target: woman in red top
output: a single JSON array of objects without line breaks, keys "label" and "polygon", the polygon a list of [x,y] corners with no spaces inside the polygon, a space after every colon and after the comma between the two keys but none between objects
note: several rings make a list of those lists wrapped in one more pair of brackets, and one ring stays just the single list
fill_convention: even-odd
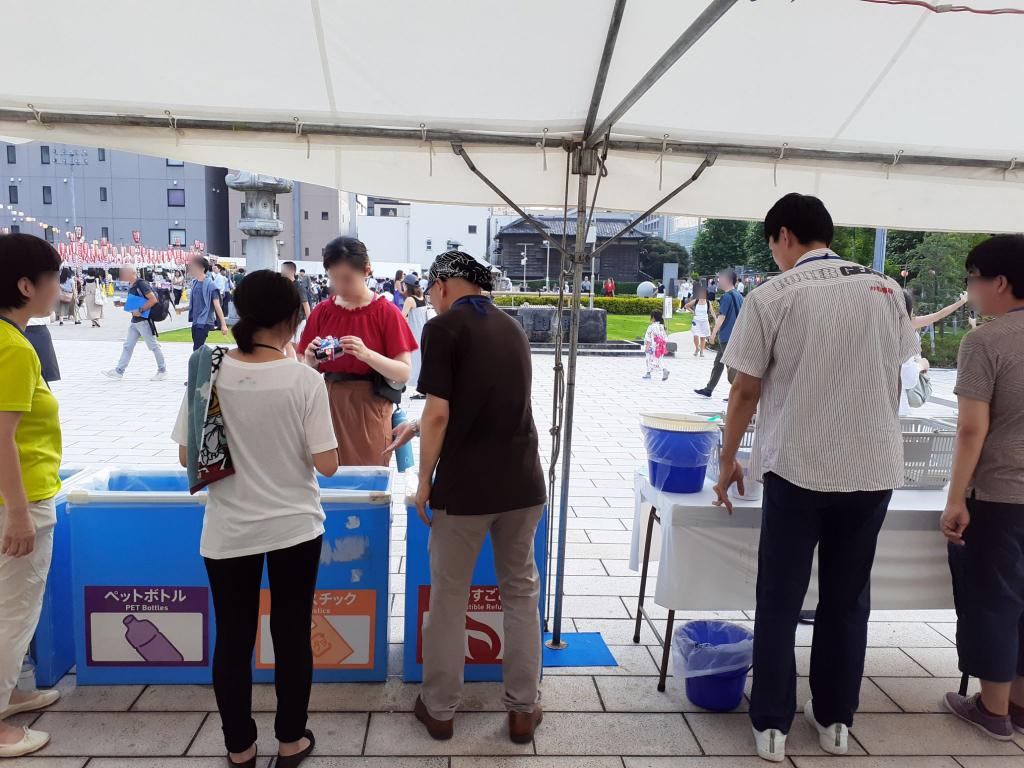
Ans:
[{"label": "woman in red top", "polygon": [[[338,237],[327,244],[323,260],[334,294],[330,300],[322,302],[311,312],[301,336],[299,347],[307,364],[324,373],[341,464],[349,466],[389,465],[391,454],[385,450],[391,441],[393,402],[377,394],[387,380],[404,387],[410,375],[411,352],[417,349],[417,344],[400,310],[392,303],[374,294],[366,285],[372,271],[365,245],[355,238]],[[333,359],[316,360],[315,353],[323,338],[332,336],[341,341],[342,348]]]}]

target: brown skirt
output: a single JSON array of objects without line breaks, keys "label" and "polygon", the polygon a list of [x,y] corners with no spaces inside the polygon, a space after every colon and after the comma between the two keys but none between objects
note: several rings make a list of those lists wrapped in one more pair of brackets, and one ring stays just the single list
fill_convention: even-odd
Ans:
[{"label": "brown skirt", "polygon": [[391,441],[393,404],[373,393],[371,381],[326,381],[334,429],[339,446],[339,457],[341,466],[389,466],[392,454],[384,451]]}]

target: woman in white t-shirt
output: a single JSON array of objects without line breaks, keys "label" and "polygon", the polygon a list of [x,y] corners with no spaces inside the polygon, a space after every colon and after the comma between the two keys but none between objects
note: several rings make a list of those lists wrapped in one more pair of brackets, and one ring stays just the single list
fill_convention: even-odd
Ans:
[{"label": "woman in white t-shirt", "polygon": [[692,328],[691,328],[695,349],[694,356],[703,357],[711,331],[711,324],[715,321],[716,317],[713,306],[708,299],[708,290],[702,285],[697,285],[694,299],[685,306],[687,310],[693,312]]},{"label": "woman in white t-shirt", "polygon": [[[305,727],[312,676],[311,624],[313,599],[325,521],[315,471],[331,476],[338,468],[337,445],[325,386],[319,373],[289,357],[284,351],[300,321],[300,297],[293,282],[267,269],[250,274],[234,293],[239,319],[232,332],[239,347],[225,354],[214,381],[234,473],[210,483],[200,546],[209,577],[218,628],[213,663],[213,682],[230,764],[255,767],[257,731],[251,712],[251,664],[258,623],[261,579],[266,558],[271,594],[270,628],[275,652],[275,684],[277,696],[276,736],[280,744],[276,766],[292,768],[313,750],[314,737]],[[189,393],[183,401],[172,436],[178,444],[182,466],[186,466],[190,423],[188,408]]]}]

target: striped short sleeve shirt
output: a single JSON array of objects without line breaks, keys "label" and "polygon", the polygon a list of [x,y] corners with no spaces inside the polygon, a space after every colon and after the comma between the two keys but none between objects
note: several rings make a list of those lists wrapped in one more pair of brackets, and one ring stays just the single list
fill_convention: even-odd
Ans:
[{"label": "striped short sleeve shirt", "polygon": [[805,254],[795,267],[752,291],[746,299],[723,360],[728,367],[763,380],[753,451],[755,477],[772,472],[801,487],[819,492],[844,492],[886,490],[901,486],[904,478],[902,439],[898,415],[901,364],[918,353],[918,344],[899,284],[858,264],[843,260],[827,248]]},{"label": "striped short sleeve shirt", "polygon": [[980,500],[1024,505],[1024,341],[1024,311],[1015,311],[988,322],[966,336],[960,346],[955,394],[989,404],[989,430],[972,479],[971,489]]}]

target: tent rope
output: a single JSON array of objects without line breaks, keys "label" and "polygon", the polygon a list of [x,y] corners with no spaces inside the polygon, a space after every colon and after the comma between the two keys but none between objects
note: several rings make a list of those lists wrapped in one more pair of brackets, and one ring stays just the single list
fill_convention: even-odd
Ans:
[{"label": "tent rope", "polygon": [[303,133],[303,121],[298,117],[294,115],[293,120],[295,124],[295,129],[296,137],[305,139],[306,145],[306,160],[310,159],[310,139],[309,135]]},{"label": "tent rope", "polygon": [[545,172],[548,170],[546,153],[546,140],[549,129],[545,127],[543,129],[543,134],[541,140],[537,142],[536,146],[541,149],[542,157],[542,167]]},{"label": "tent rope", "polygon": [[784,160],[786,150],[789,146],[789,143],[784,143],[780,149],[779,155],[773,166],[773,185],[778,188],[777,173],[779,163]]},{"label": "tent rope", "polygon": [[33,113],[35,117],[34,120],[37,124],[46,129],[53,130],[54,126],[45,123],[42,118],[42,112],[35,107],[33,103],[28,103],[27,106]]}]

